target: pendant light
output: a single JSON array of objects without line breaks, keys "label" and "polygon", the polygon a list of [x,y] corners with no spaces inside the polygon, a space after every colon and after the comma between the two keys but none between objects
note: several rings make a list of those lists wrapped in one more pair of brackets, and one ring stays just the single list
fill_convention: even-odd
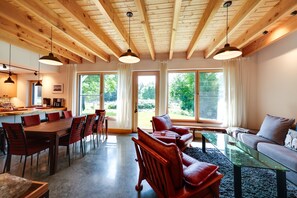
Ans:
[{"label": "pendant light", "polygon": [[120,56],[119,61],[123,63],[130,64],[136,63],[140,61],[140,59],[136,54],[131,51],[130,46],[130,19],[133,15],[133,13],[131,12],[127,12],[126,14],[129,18],[129,49],[124,53]]},{"label": "pendant light", "polygon": [[40,62],[44,64],[59,66],[64,64],[58,59],[58,58],[53,55],[52,50],[52,26],[51,28],[51,53],[50,51],[49,55],[44,56],[39,59],[39,63]]},{"label": "pendant light", "polygon": [[230,44],[228,42],[228,7],[232,5],[232,1],[228,1],[223,4],[223,7],[227,8],[227,12],[226,29],[226,42],[225,46],[216,53],[213,58],[217,60],[226,60],[230,59],[235,58],[241,55],[242,53],[238,48],[230,46]]},{"label": "pendant light", "polygon": [[14,84],[14,82],[11,78],[11,74],[12,75],[10,68],[11,70],[11,43],[9,46],[9,52],[10,50],[9,55],[9,77],[3,82],[5,83],[9,83]]},{"label": "pendant light", "polygon": [[39,61],[38,70],[38,80],[36,84],[35,82],[35,86],[42,86],[42,83],[40,81],[40,63]]}]

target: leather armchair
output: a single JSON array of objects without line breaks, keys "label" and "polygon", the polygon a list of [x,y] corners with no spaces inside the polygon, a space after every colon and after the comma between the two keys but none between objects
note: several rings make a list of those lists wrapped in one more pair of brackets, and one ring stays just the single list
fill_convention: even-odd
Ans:
[{"label": "leather armchair", "polygon": [[165,115],[157,116],[153,116],[152,118],[152,122],[153,132],[163,132],[173,134],[177,137],[176,139],[176,143],[178,147],[182,150],[183,150],[189,145],[190,145],[193,139],[193,135],[187,127],[183,127],[173,126],[173,125],[170,118],[168,114],[163,114]]},{"label": "leather armchair", "polygon": [[135,188],[138,192],[142,190],[141,182],[145,179],[156,193],[158,197],[178,197],[182,198],[189,197],[219,197],[219,186],[223,175],[217,172],[218,166],[208,163],[199,161],[181,152],[179,148],[173,143],[165,143],[157,139],[146,132],[138,128],[138,139],[132,138],[134,142],[140,171],[138,182]]}]

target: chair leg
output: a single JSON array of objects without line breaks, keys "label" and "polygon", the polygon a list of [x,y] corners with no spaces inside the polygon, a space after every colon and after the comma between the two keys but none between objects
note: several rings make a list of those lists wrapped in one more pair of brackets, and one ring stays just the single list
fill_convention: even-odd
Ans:
[{"label": "chair leg", "polygon": [[80,149],[83,157],[84,155],[85,147],[84,149],[86,142],[85,140],[83,145],[83,141],[81,138],[80,143]]},{"label": "chair leg", "polygon": [[31,167],[33,163],[33,155],[31,155]]},{"label": "chair leg", "polygon": [[70,158],[69,145],[67,147],[68,152],[68,156],[69,166],[70,168]]},{"label": "chair leg", "polygon": [[5,173],[5,171],[10,171],[10,168],[9,165],[10,167],[9,162],[11,159],[11,155],[9,154],[7,154],[5,162],[3,169],[3,173]]},{"label": "chair leg", "polygon": [[38,170],[39,159],[39,156],[40,152],[38,152],[37,155],[37,164],[36,165]]},{"label": "chair leg", "polygon": [[[26,161],[27,157],[26,155],[25,158],[23,168],[22,177],[24,177],[25,169],[26,165]],[[31,156],[32,158],[32,155]]]},{"label": "chair leg", "polygon": [[22,154],[20,157],[20,164],[22,161]]},{"label": "chair leg", "polygon": [[93,144],[95,150],[95,135],[93,133],[92,137],[93,135]]}]

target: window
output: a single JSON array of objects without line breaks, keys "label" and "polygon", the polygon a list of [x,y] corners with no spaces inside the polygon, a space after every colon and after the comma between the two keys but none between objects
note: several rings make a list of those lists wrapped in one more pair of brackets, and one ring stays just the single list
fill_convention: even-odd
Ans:
[{"label": "window", "polygon": [[31,99],[31,105],[42,105],[42,86],[35,86],[36,81],[35,83],[35,81],[30,81],[30,85]]},{"label": "window", "polygon": [[106,115],[114,117],[116,116],[117,91],[117,74],[111,73],[106,74],[101,73],[99,74],[83,74],[79,75],[79,114],[82,115],[91,114],[95,113],[95,109],[106,109]]},{"label": "window", "polygon": [[168,76],[168,114],[169,112],[171,118],[174,119],[188,119],[193,120],[195,117],[194,111],[195,95],[195,72],[181,72],[179,73],[169,73]]},{"label": "window", "polygon": [[223,87],[223,71],[187,71],[183,72],[168,72],[168,112],[171,118],[177,120],[190,120],[200,122],[213,122],[222,121],[223,111],[223,98],[224,94]]}]

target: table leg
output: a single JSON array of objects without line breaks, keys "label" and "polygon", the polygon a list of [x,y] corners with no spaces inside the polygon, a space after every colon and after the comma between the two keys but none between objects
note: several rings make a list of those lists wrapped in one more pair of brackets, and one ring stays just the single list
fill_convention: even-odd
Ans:
[{"label": "table leg", "polygon": [[277,170],[276,169],[277,185],[277,197],[280,198],[286,198],[287,196],[286,178],[286,173],[285,171]]},{"label": "table leg", "polygon": [[205,154],[206,152],[206,148],[205,150],[206,144],[205,146],[206,142],[205,144],[206,139],[202,134],[202,150]]},{"label": "table leg", "polygon": [[241,198],[242,196],[242,189],[241,174],[241,167],[234,165],[233,164],[234,178],[234,197],[237,198]]},{"label": "table leg", "polygon": [[105,119],[105,128],[106,140],[108,136],[108,119]]},{"label": "table leg", "polygon": [[193,140],[195,140],[195,133],[196,129],[194,129],[192,130],[193,136]]},{"label": "table leg", "polygon": [[55,173],[54,166],[55,162],[54,164],[54,151],[55,153],[54,149],[55,143],[55,138],[53,137],[50,141],[49,151],[49,155],[50,169],[50,175],[53,175]]}]

